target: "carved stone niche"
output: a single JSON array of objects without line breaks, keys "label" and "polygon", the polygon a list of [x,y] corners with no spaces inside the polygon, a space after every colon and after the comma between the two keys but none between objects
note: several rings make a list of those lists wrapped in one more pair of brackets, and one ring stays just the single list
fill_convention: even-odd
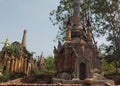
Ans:
[{"label": "carved stone niche", "polygon": [[88,75],[89,71],[88,73],[89,69],[88,64],[89,66],[88,61],[83,55],[80,59],[79,57],[79,66],[78,64],[79,68],[79,79],[82,80],[84,80],[87,76],[88,78],[89,73]]}]

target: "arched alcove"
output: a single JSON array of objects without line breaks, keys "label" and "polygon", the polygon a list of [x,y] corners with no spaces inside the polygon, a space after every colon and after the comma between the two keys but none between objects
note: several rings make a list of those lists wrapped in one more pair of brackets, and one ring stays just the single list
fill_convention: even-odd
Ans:
[{"label": "arched alcove", "polygon": [[80,80],[84,80],[86,77],[86,64],[84,63],[80,63],[80,64],[79,68],[80,66],[79,71],[79,76]]}]

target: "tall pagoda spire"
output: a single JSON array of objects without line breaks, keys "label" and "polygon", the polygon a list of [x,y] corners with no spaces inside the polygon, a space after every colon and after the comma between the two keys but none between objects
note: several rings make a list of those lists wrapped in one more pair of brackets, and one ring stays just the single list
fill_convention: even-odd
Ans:
[{"label": "tall pagoda spire", "polygon": [[22,41],[23,48],[24,46],[26,49],[26,35],[27,31],[25,29],[24,31]]},{"label": "tall pagoda spire", "polygon": [[73,16],[73,27],[72,34],[72,38],[80,37],[82,35],[81,30],[82,29],[83,29],[80,18],[80,7],[79,2],[80,4],[79,0],[73,0],[73,13],[74,11]]}]

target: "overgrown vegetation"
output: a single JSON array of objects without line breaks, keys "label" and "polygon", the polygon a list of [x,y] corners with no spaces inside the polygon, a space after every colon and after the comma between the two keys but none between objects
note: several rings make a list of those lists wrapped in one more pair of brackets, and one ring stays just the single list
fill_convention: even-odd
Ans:
[{"label": "overgrown vegetation", "polygon": [[10,73],[3,73],[0,77],[0,82],[8,82],[6,81],[10,80]]},{"label": "overgrown vegetation", "polygon": [[11,45],[7,47],[7,51],[11,54],[15,55],[19,53],[18,50],[18,48],[16,46],[12,45]]},{"label": "overgrown vegetation", "polygon": [[32,71],[32,75],[53,75],[54,73],[54,66],[55,66],[54,62],[54,58],[51,56],[49,56],[46,58],[47,62],[46,69],[45,70],[41,70],[37,67],[35,67]]},{"label": "overgrown vegetation", "polygon": [[55,59],[51,56],[49,56],[46,58],[47,62],[47,70],[49,70],[53,71],[55,67],[54,60]]},{"label": "overgrown vegetation", "polygon": [[0,76],[0,82],[6,82],[10,80],[13,80],[18,78],[22,78],[26,75],[22,72],[18,73],[19,72],[11,73],[6,72],[4,73]]},{"label": "overgrown vegetation", "polygon": [[47,70],[42,70],[42,71],[37,68],[34,68],[33,72],[32,70],[32,75],[53,75],[53,71],[49,70],[45,69]]},{"label": "overgrown vegetation", "polygon": [[103,69],[104,73],[111,73],[115,72],[115,68],[113,64],[115,63],[108,63],[107,61],[103,60],[103,64],[101,65],[103,65]]}]

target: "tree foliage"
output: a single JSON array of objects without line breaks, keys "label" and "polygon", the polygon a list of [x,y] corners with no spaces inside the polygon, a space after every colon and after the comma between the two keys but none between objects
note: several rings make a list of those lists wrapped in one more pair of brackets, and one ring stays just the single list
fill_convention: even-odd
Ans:
[{"label": "tree foliage", "polygon": [[[103,66],[103,70],[108,71],[112,71],[113,73],[113,70],[116,74],[117,73],[119,72],[120,64],[119,60],[120,58],[116,58],[116,55],[114,55],[115,50],[114,52],[114,46],[112,44],[108,46],[107,45],[103,45],[101,46],[104,51],[105,51],[104,54],[104,59]],[[112,68],[112,69],[111,70],[111,68]]]},{"label": "tree foliage", "polygon": [[7,51],[11,54],[15,54],[13,55],[18,54],[18,48],[16,46],[12,45],[11,45],[7,47]]},{"label": "tree foliage", "polygon": [[110,73],[114,72],[115,69],[113,64],[115,63],[111,62],[113,63],[110,63],[105,60],[103,60],[103,65],[102,63],[103,68],[102,68],[105,74],[106,73]]},{"label": "tree foliage", "polygon": [[[99,36],[100,34],[105,35],[105,34],[110,35],[110,33],[105,33],[107,32],[112,30],[110,29],[114,26],[112,25],[111,27],[111,23],[112,21],[115,22],[115,21],[118,22],[118,18],[119,12],[118,13],[119,7],[119,0],[103,0],[105,1],[101,0],[80,0],[80,11],[81,21],[85,22],[83,23],[85,24],[87,17],[90,16],[92,25],[92,29],[96,32],[94,34],[98,35]],[[56,10],[51,11],[50,14],[50,19],[54,26],[55,25],[59,25],[59,32],[57,36],[58,40],[62,39],[62,41],[65,36],[66,24],[67,19],[68,21],[68,14],[70,17],[72,22],[73,16],[73,0],[60,0],[60,3]],[[115,20],[116,18],[117,20],[117,21]]]},{"label": "tree foliage", "polygon": [[51,56],[49,56],[46,58],[47,64],[46,66],[48,67],[44,70],[41,70],[37,67],[36,67],[32,70],[32,74],[35,75],[53,75],[54,71],[54,66],[55,66],[54,62],[54,58]]},{"label": "tree foliage", "polygon": [[54,58],[52,56],[48,56],[47,59],[47,68],[48,70],[52,70],[53,72],[55,64],[54,63]]}]

